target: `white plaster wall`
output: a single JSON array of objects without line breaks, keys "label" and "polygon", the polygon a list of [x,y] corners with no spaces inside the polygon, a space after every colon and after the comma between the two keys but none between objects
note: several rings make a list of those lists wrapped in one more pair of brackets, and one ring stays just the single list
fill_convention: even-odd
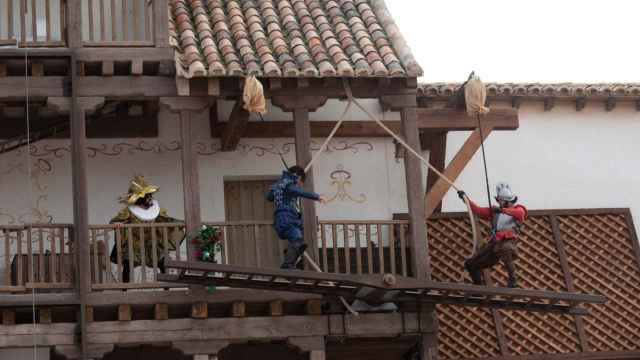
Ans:
[{"label": "white plaster wall", "polygon": [[[516,131],[493,132],[486,141],[486,147],[492,193],[497,181],[509,181],[523,203],[531,209],[590,208],[629,207],[634,215],[640,214],[640,163],[640,112],[636,111],[633,104],[625,103],[619,104],[613,111],[607,112],[601,103],[590,101],[582,111],[576,112],[573,103],[559,103],[550,111],[544,112],[540,103],[526,103],[520,109],[520,128]],[[457,182],[473,198],[482,203],[486,203],[486,194],[481,156],[479,151],[470,164],[463,172]],[[469,133],[450,133],[448,137],[447,162],[451,159]],[[463,210],[463,206],[451,190],[444,201],[444,211]]]},{"label": "white plaster wall", "polygon": [[[90,223],[95,224],[107,223],[122,206],[116,199],[127,190],[130,179],[137,173],[143,174],[161,190],[156,196],[172,217],[183,218],[182,180],[179,144],[179,126],[177,116],[161,109],[159,116],[160,133],[158,139],[92,139],[88,141],[88,179]],[[406,204],[403,163],[395,159],[395,147],[391,139],[371,138],[341,139],[331,141],[328,151],[321,156],[315,165],[314,180],[317,191],[331,198],[339,192],[338,182],[346,180],[343,193],[327,205],[317,207],[320,219],[390,219],[393,213],[406,211]],[[23,151],[0,155],[0,224],[49,221],[63,223],[72,221],[72,196],[71,165],[68,140],[52,140],[35,143],[31,163],[31,182],[29,180],[27,157]],[[288,165],[294,165],[295,151],[292,139],[243,139],[235,152],[218,152],[219,142],[210,138],[209,115],[204,113],[194,118],[199,151],[203,154],[199,157],[202,218],[207,221],[224,221],[224,181],[225,177],[279,175],[283,167],[278,152],[283,152]],[[336,120],[345,107],[336,101],[312,116],[316,120]],[[272,110],[266,120],[289,120],[291,115]],[[369,107],[384,119],[397,118],[397,114],[382,114],[377,103],[370,103]],[[354,109],[347,118],[351,120],[362,120],[366,117]],[[230,104],[220,104],[220,119],[226,118]],[[318,148],[324,139],[314,139],[314,148]],[[340,169],[349,173],[350,179],[344,179],[345,172],[333,173]]]}]

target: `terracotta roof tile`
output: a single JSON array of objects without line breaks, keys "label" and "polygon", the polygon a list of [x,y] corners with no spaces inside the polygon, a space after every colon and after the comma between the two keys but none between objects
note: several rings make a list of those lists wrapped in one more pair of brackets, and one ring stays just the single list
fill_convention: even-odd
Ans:
[{"label": "terracotta roof tile", "polygon": [[412,55],[396,24],[389,13],[383,0],[170,0],[170,40],[176,51],[177,74],[186,78],[224,76],[242,76],[250,74],[269,77],[354,77],[385,76],[417,77],[422,75],[422,71]]},{"label": "terracotta roof tile", "polygon": [[[488,98],[505,99],[513,97],[536,98],[542,98],[551,97],[572,99],[581,97],[600,98],[605,98],[612,97],[637,99],[640,95],[640,84],[636,83],[610,83],[594,84],[560,83],[543,84],[537,83],[487,83],[486,85]],[[462,85],[458,83],[427,83],[419,85],[418,92],[418,97],[436,98],[447,98],[453,95],[459,88]]]}]

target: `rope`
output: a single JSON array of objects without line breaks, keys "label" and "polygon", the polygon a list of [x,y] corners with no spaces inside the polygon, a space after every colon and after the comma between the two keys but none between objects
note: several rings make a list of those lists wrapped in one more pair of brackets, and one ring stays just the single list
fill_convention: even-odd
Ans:
[{"label": "rope", "polygon": [[489,181],[487,164],[485,151],[484,140],[480,118],[480,113],[477,113],[477,118],[479,133],[481,138],[481,142],[482,156],[484,167],[484,171],[486,186],[486,190],[488,202],[488,206],[491,207],[491,201],[490,186]]},{"label": "rope", "polygon": [[[366,114],[369,118],[375,122],[407,150],[419,159],[424,164],[447,183],[451,187],[457,191],[461,190],[446,176],[416,151],[399,136],[390,129],[376,116],[363,106],[362,106],[358,100],[354,98],[351,89],[347,80],[343,78],[343,84],[347,98],[349,102],[339,121],[334,127],[329,136],[316,154],[305,168],[305,173],[317,159],[331,139],[335,134],[342,123],[351,104],[354,104]],[[473,255],[477,250],[479,238],[474,214],[471,209],[470,200],[466,196],[464,200],[471,223],[474,242]]]},{"label": "rope", "polygon": [[343,82],[347,96],[348,102],[339,120],[333,128],[329,135],[316,153],[313,157],[311,161],[307,164],[304,170],[305,173],[309,171],[313,164],[319,157],[324,151],[330,142],[345,119],[347,114],[349,111],[353,100],[353,96],[350,88],[346,79],[343,79]]},{"label": "rope", "polygon": [[[419,159],[424,164],[441,178],[455,190],[460,192],[460,189],[445,175],[436,168],[403,140],[400,136],[397,135],[390,129],[376,116],[370,112],[355,99],[351,98],[355,105],[363,111],[369,118],[373,120],[408,151]],[[473,254],[475,254],[477,250],[479,237],[475,217],[471,208],[470,200],[466,197],[463,198],[466,206],[472,228],[473,237],[474,241]],[[348,84],[344,85],[348,87]]]}]

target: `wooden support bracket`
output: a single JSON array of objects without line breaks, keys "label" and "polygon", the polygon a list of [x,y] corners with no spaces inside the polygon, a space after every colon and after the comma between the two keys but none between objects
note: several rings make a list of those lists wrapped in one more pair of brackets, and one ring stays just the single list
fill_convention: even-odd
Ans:
[{"label": "wooden support bracket", "polygon": [[118,306],[118,320],[121,321],[131,321],[132,319],[132,313],[131,306],[127,304],[122,304]]},{"label": "wooden support bracket", "polygon": [[204,319],[208,318],[208,304],[205,302],[197,302],[191,305],[191,317],[197,319]]},{"label": "wooden support bracket", "polygon": [[243,108],[243,100],[238,100],[235,104],[223,131],[221,141],[221,151],[234,151],[237,147],[238,144],[246,129],[251,114]]},{"label": "wooden support bracket", "polygon": [[162,304],[155,304],[154,307],[154,319],[157,320],[165,320],[169,319],[169,309],[168,304],[164,303],[160,303]]},{"label": "wooden support bracket", "polygon": [[274,300],[269,303],[269,308],[270,316],[283,316],[284,312],[283,305],[283,301],[281,300]]},{"label": "wooden support bracket", "polygon": [[[480,135],[480,129],[476,129],[468,138],[445,170],[444,175],[452,181],[455,181],[480,147],[482,142],[489,136],[493,129],[493,125],[489,124],[482,124],[482,131],[483,139]],[[426,218],[429,218],[442,200],[451,186],[443,179],[439,179],[428,192],[425,196]]]},{"label": "wooden support bracket", "polygon": [[246,303],[242,301],[237,301],[232,303],[232,307],[231,316],[234,317],[245,317],[246,315]]}]

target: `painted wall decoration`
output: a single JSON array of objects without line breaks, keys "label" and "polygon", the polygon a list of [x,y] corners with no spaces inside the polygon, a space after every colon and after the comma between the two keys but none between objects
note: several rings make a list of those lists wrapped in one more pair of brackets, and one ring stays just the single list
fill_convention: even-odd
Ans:
[{"label": "painted wall decoration", "polygon": [[335,194],[327,199],[328,203],[335,201],[345,202],[350,201],[356,203],[363,203],[367,201],[367,197],[362,193],[356,196],[350,194],[349,190],[351,189],[352,185],[351,179],[352,175],[349,171],[345,170],[343,165],[339,164],[334,171],[330,173],[330,187],[335,188]]}]

